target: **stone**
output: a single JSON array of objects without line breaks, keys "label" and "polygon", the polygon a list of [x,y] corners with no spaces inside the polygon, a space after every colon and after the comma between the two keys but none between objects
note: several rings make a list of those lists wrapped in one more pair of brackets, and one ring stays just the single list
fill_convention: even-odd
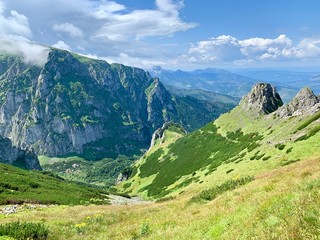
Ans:
[{"label": "stone", "polygon": [[267,83],[259,83],[255,85],[254,86],[250,92],[241,100],[240,105],[244,111],[251,111],[255,114],[259,115],[263,115],[271,113],[275,111],[281,106],[283,105],[283,103],[280,96],[277,92],[275,87]]}]

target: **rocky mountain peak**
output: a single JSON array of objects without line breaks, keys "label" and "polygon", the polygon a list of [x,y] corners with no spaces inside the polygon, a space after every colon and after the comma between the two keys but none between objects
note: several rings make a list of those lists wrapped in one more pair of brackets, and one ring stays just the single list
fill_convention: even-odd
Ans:
[{"label": "rocky mountain peak", "polygon": [[282,107],[277,111],[277,115],[281,117],[295,116],[302,115],[310,115],[320,110],[320,101],[319,97],[317,97],[309,87],[304,87],[306,88],[301,89],[297,94],[292,100],[292,101]]},{"label": "rocky mountain peak", "polygon": [[247,111],[252,110],[259,114],[266,114],[271,113],[275,111],[281,106],[283,105],[283,103],[280,96],[277,92],[275,87],[267,83],[259,83],[254,85],[251,91],[244,97],[240,103],[240,105],[243,109]]}]

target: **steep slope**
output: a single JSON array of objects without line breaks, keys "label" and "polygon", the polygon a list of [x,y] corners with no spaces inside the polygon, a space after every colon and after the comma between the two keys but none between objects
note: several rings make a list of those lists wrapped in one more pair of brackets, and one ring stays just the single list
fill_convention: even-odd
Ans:
[{"label": "steep slope", "polygon": [[[42,67],[25,63],[20,57],[8,55],[1,55],[0,82],[0,135],[10,138],[14,146],[33,149],[38,155],[55,156],[79,155],[87,159],[101,159],[105,157],[115,158],[121,154],[129,156],[141,154],[141,150],[148,148],[152,133],[166,122],[173,121],[183,124],[189,130],[193,130],[218,116],[222,112],[214,109],[218,108],[200,101],[181,98],[176,99],[168,92],[157,78],[153,78],[146,72],[141,69],[128,67],[117,64],[109,64],[104,61],[90,59],[65,51],[53,49],[49,54],[47,63]],[[189,112],[181,110],[181,105],[192,108],[195,113],[208,117],[202,117],[196,122],[189,117]]]},{"label": "steep slope", "polygon": [[27,169],[35,169],[39,170],[41,169],[37,156],[31,151],[27,150],[23,150],[13,146],[11,141],[9,140],[11,139],[4,138],[0,136],[0,163],[12,164],[13,165],[21,167]]},{"label": "steep slope", "polygon": [[131,178],[120,185],[117,189],[133,194],[140,194],[147,197],[160,198],[169,195],[176,195],[182,192],[186,194],[197,193],[201,190],[230,179],[254,175],[265,170],[280,167],[311,156],[320,156],[319,145],[320,132],[319,123],[320,115],[319,102],[310,103],[309,97],[301,98],[301,94],[305,96],[309,91],[303,90],[298,98],[306,103],[300,102],[300,106],[306,106],[310,109],[316,109],[309,114],[302,114],[284,118],[279,116],[283,109],[292,105],[296,106],[295,100],[281,108],[282,102],[274,87],[267,84],[257,84],[235,109],[197,131],[180,138],[171,144],[164,146],[156,146],[153,151],[145,156],[133,166],[135,170]]}]

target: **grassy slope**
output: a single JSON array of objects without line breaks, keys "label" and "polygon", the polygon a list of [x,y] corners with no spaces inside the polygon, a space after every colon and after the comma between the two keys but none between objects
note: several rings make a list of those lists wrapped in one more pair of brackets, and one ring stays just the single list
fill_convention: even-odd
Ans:
[{"label": "grassy slope", "polygon": [[28,171],[5,164],[0,164],[0,204],[12,204],[28,202],[31,203],[56,204],[63,204],[74,205],[88,203],[101,199],[102,202],[105,197],[102,194],[102,192],[94,189],[68,182],[54,176],[50,173],[35,171]]},{"label": "grassy slope", "polygon": [[[171,145],[159,146],[137,163],[138,170],[136,175],[118,187],[122,191],[132,194],[138,194],[154,198],[160,198],[168,195],[175,196],[181,193],[192,195],[202,190],[223,182],[231,178],[258,174],[263,171],[279,167],[301,159],[320,155],[319,144],[320,133],[319,128],[319,119],[315,117],[293,117],[285,119],[281,119],[272,114],[255,119],[256,114],[242,111],[241,107],[237,107],[214,122],[209,124],[203,128],[180,139]],[[314,135],[304,140],[296,141],[301,136],[309,136],[312,131]],[[310,123],[306,127],[301,128],[306,122]]]},{"label": "grassy slope", "polygon": [[27,221],[31,219],[36,222],[45,222],[49,227],[50,232],[49,239],[94,239],[122,239],[224,239],[317,239],[320,223],[320,198],[319,194],[320,178],[320,157],[301,161],[270,171],[266,171],[256,175],[254,181],[233,191],[228,191],[212,201],[201,204],[188,204],[188,197],[182,196],[178,199],[156,204],[136,206],[92,206],[62,207],[22,212],[5,218],[0,216],[0,223],[11,222],[16,220]]}]

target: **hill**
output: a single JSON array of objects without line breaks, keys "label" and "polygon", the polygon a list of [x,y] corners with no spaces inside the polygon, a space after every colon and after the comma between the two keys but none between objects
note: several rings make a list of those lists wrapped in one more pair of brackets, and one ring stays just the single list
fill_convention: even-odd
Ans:
[{"label": "hill", "polygon": [[38,204],[53,204],[76,205],[88,203],[107,203],[106,198],[106,192],[73,183],[57,177],[50,172],[30,171],[24,170],[10,165],[1,163],[0,166],[0,205],[29,203]]},{"label": "hill", "polygon": [[290,103],[283,105],[280,97],[275,88],[267,84],[257,84],[253,89],[240,103],[235,109],[223,115],[217,120],[194,132],[162,145],[158,144],[136,163],[133,167],[133,172],[130,179],[121,184],[118,189],[130,194],[139,194],[151,198],[160,198],[170,196],[176,196],[183,192],[196,192],[211,185],[215,185],[232,178],[251,176],[266,170],[279,167],[310,157],[319,155],[318,143],[320,130],[319,125],[320,114],[319,109],[319,100],[309,88],[302,89]]}]

